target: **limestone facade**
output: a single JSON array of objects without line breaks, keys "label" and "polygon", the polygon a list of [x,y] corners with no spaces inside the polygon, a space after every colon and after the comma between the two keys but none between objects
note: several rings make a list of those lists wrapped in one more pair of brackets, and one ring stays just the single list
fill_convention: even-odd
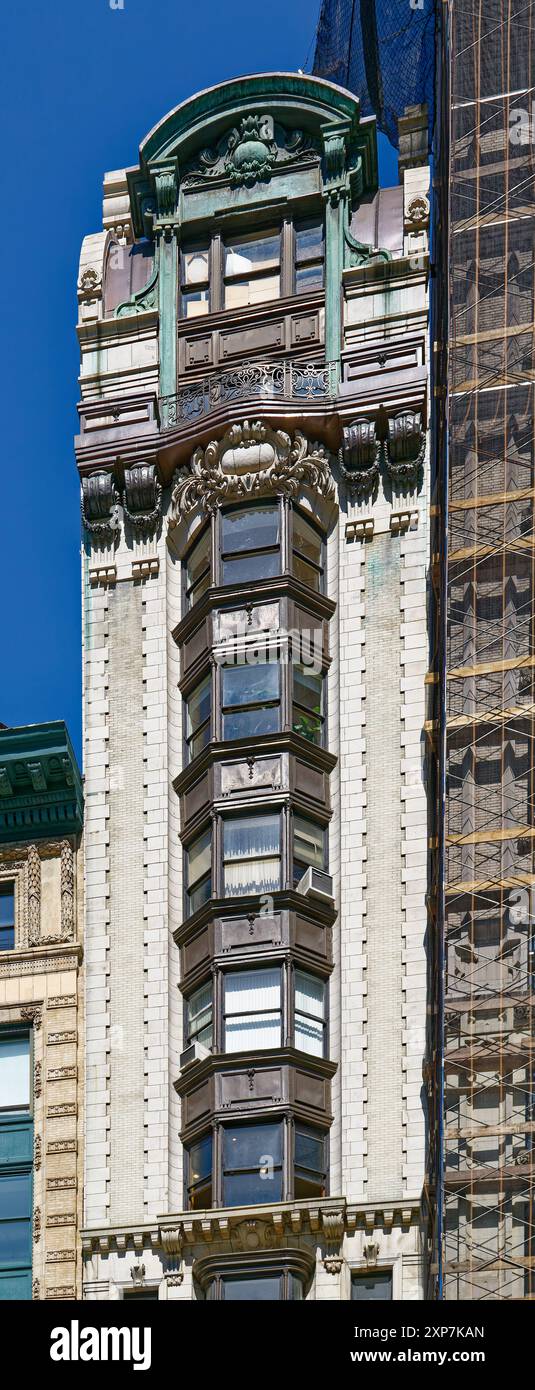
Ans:
[{"label": "limestone facade", "polygon": [[[80,263],[81,427],[77,442],[83,518],[86,1023],[85,1201],[83,1223],[84,1297],[116,1300],[139,1288],[163,1300],[223,1296],[233,1281],[272,1277],[286,1296],[344,1300],[382,1273],[395,1299],[423,1298],[424,1276],[420,1210],[424,1183],[427,803],[423,731],[429,529],[428,380],[428,168],[402,169],[399,189],[377,191],[375,128],[346,93],[317,79],[266,75],[195,97],[159,124],[141,147],[139,168],[105,176],[104,231],[85,239]],[[292,647],[297,620],[320,634],[326,734],[320,747],[283,721],[261,745],[226,747],[217,681],[232,612],[246,621],[240,640]],[[321,1058],[296,1045],[292,985],[280,1044],[230,1057],[221,1041],[228,971],[269,967],[322,981],[328,1001],[328,1042]],[[228,902],[223,844],[233,809],[243,817],[280,814],[281,876],[265,911],[254,894]],[[281,509],[281,575],[224,591],[220,528],[227,509],[260,503]],[[237,1126],[280,1124],[284,1153],[277,1199],[224,1205],[224,1148],[232,1117]],[[279,290],[244,307],[231,298],[237,281],[222,271],[232,236],[241,247],[256,227],[276,227],[282,245]],[[288,867],[297,816],[326,831],[322,897],[300,898]],[[296,576],[290,555],[296,515],[324,537],[326,588]],[[207,748],[187,760],[186,704],[204,672],[211,673],[213,731]],[[189,1062],[188,1005],[202,985],[213,988],[213,1042]],[[295,1156],[299,1133],[324,1139],[329,1177],[298,1187]],[[208,594],[186,606],[187,564],[208,527],[212,540]],[[189,894],[195,846],[211,826],[210,898],[192,907]],[[296,234],[322,222],[325,275],[298,257]],[[210,258],[210,285],[195,291],[199,312],[187,310],[190,246]],[[210,1195],[195,1206],[192,1152],[211,1139]],[[143,284],[133,262],[145,255]]]}]

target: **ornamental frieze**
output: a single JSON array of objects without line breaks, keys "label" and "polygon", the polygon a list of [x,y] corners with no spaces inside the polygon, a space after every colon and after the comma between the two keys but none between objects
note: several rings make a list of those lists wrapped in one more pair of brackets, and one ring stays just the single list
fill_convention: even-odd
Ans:
[{"label": "ornamental frieze", "polygon": [[294,497],[304,484],[328,502],[335,497],[335,487],[330,469],[328,452],[322,444],[310,441],[298,430],[292,438],[283,430],[275,430],[259,421],[250,423],[246,421],[232,426],[220,440],[210,441],[206,448],[197,448],[192,457],[189,474],[178,476],[172,496],[172,512],[169,524],[170,530],[199,505],[209,513],[230,501],[249,500],[270,494]]},{"label": "ornamental frieze", "polygon": [[319,149],[315,140],[301,130],[287,130],[273,120],[272,115],[255,113],[242,118],[239,124],[226,133],[213,148],[204,148],[196,159],[186,166],[181,181],[182,187],[194,186],[215,180],[228,181],[232,187],[249,187],[259,182],[267,182],[275,169],[296,162],[319,160]]}]

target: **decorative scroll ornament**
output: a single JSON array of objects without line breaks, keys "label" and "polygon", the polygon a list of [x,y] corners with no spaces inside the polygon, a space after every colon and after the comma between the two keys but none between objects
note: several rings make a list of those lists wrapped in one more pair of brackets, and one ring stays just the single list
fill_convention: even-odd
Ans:
[{"label": "decorative scroll ornament", "polygon": [[288,434],[258,422],[245,422],[231,426],[221,440],[211,440],[206,449],[198,448],[193,455],[190,474],[177,480],[172,497],[171,528],[177,525],[179,520],[200,505],[208,512],[213,512],[224,503],[272,494],[293,497],[304,484],[328,501],[334,497],[335,489],[330,470],[327,450],[320,443],[308,441],[300,431],[296,431],[293,442]]},{"label": "decorative scroll ornament", "polygon": [[367,265],[377,262],[382,262],[386,263],[392,260],[392,255],[387,249],[375,248],[354,238],[348,228],[344,235],[346,247],[345,254],[345,262],[346,268],[353,268]]},{"label": "decorative scroll ornament", "polygon": [[81,509],[83,522],[86,528],[90,533],[107,538],[119,529],[118,507],[119,499],[112,473],[102,471],[82,479],[82,488]]},{"label": "decorative scroll ornament", "polygon": [[343,446],[339,453],[340,472],[349,490],[357,494],[359,498],[371,493],[377,486],[379,478],[379,463],[381,452],[381,444],[376,438],[375,423],[367,418],[355,422],[343,430]]},{"label": "decorative scroll ornament", "polygon": [[258,182],[268,181],[276,165],[288,163],[304,157],[319,157],[313,138],[298,130],[288,131],[274,122],[273,117],[268,114],[252,114],[243,118],[240,123],[223,137],[214,148],[203,150],[196,161],[187,166],[181,182],[183,186],[193,185],[218,178],[230,182],[232,187],[251,186]]},{"label": "decorative scroll ornament", "polygon": [[389,420],[385,454],[385,460],[387,471],[392,482],[399,487],[406,489],[416,484],[425,455],[426,441],[422,426],[421,416],[418,412],[406,411]]},{"label": "decorative scroll ornament", "polygon": [[135,529],[145,532],[149,532],[156,527],[159,519],[162,488],[158,480],[155,464],[140,464],[125,470],[125,486],[123,499],[124,515]]}]

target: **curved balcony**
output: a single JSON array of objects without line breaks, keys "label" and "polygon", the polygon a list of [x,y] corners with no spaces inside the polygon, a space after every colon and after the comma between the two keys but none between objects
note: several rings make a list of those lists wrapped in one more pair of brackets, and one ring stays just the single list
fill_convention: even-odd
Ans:
[{"label": "curved balcony", "polygon": [[229,405],[259,402],[263,405],[277,402],[301,405],[328,404],[335,400],[337,385],[337,363],[318,360],[291,360],[283,359],[247,362],[240,365],[182,385],[175,394],[159,398],[161,431],[184,428],[219,412]]}]

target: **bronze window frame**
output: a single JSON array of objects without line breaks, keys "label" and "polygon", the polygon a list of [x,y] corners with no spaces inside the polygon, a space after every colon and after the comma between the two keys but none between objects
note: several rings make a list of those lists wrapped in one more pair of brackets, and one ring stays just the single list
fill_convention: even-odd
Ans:
[{"label": "bronze window frame", "polygon": [[[257,307],[275,303],[281,298],[298,298],[307,293],[323,291],[325,286],[325,212],[320,208],[306,216],[298,209],[288,213],[278,221],[268,209],[261,225],[255,228],[241,219],[238,225],[231,218],[216,227],[208,240],[193,236],[185,239],[180,248],[178,311],[179,322],[196,322],[198,318],[206,319],[212,314],[223,312],[229,316],[243,312],[247,305],[225,307],[225,288],[227,283],[246,278],[245,273],[225,274],[225,253],[228,241],[244,244],[255,235],[280,234],[279,274],[280,278],[280,292],[276,298],[259,301]],[[208,250],[208,280],[198,284],[199,290],[206,289],[208,296],[208,310],[206,314],[188,316],[183,313],[184,297],[188,292],[184,271],[184,259],[189,254]],[[312,226],[322,227],[322,254],[306,256],[298,248],[298,234]],[[310,288],[306,283],[300,284],[299,270],[309,265],[322,269],[321,283]],[[258,278],[265,272],[247,271],[248,279]]]}]

